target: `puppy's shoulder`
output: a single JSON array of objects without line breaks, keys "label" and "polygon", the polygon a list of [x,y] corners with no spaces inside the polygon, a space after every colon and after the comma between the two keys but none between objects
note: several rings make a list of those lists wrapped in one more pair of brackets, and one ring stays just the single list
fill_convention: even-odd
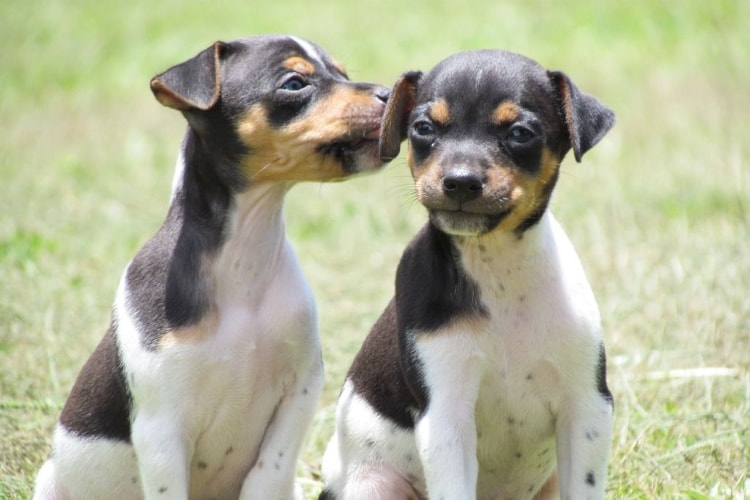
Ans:
[{"label": "puppy's shoulder", "polygon": [[396,273],[396,293],[395,302],[400,330],[428,332],[437,330],[458,317],[476,315],[486,315],[477,283],[466,271],[461,263],[460,252],[454,243],[452,237],[438,230],[431,224],[426,224],[409,244],[404,252]]}]

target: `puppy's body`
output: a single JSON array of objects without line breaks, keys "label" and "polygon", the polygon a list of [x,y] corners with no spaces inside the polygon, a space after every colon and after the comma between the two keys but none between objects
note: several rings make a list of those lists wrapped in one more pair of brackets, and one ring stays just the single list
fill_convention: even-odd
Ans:
[{"label": "puppy's body", "polygon": [[64,408],[55,435],[53,455],[39,473],[35,497],[60,499],[145,498],[292,498],[297,455],[317,403],[323,375],[313,298],[284,232],[283,197],[295,181],[335,179],[379,166],[376,137],[388,90],[369,84],[348,82],[342,69],[318,46],[290,37],[272,36],[219,43],[152,80],[152,88],[159,102],[182,111],[190,125],[180,153],[169,212],[160,230],[144,245],[123,273],[114,304],[112,326],[82,370]]},{"label": "puppy's body", "polygon": [[[386,157],[396,155],[401,132],[409,134],[409,162],[416,184],[417,196],[430,213],[430,222],[406,248],[397,271],[395,297],[367,337],[348,374],[337,409],[336,431],[324,458],[325,499],[514,499],[553,498],[559,490],[566,499],[603,498],[613,401],[607,387],[598,308],[574,248],[547,208],[561,159],[572,145],[578,158],[611,127],[611,113],[591,98],[580,94],[563,74],[546,72],[526,58],[501,52],[462,53],[445,61],[423,78],[409,73],[394,88],[381,139]],[[582,106],[595,115],[583,120]]]}]

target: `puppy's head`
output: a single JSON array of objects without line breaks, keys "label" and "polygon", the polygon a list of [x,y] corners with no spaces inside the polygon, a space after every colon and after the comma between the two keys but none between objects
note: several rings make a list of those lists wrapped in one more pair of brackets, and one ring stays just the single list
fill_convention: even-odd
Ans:
[{"label": "puppy's head", "polygon": [[381,119],[390,90],[379,85],[350,82],[344,69],[322,49],[313,43],[290,36],[259,36],[228,42],[217,42],[191,59],[175,66],[151,79],[151,88],[158,102],[182,112],[212,158],[212,163],[232,171],[240,184],[272,181],[289,182],[314,180],[323,181],[342,178],[350,174],[375,169],[383,164],[378,155],[378,141]]},{"label": "puppy's head", "polygon": [[614,123],[614,114],[595,99],[579,91],[565,74],[546,70],[528,58],[509,52],[486,50],[460,53],[445,59],[426,75],[414,72],[405,73],[395,85],[384,117],[380,148],[382,157],[388,161],[398,154],[401,140],[408,138],[409,147],[408,162],[415,181],[417,197],[428,210],[432,222],[445,233],[460,235],[477,235],[497,230],[514,232],[519,236],[538,221],[545,211],[558,176],[559,166],[566,153],[572,148],[577,161],[604,136]]}]

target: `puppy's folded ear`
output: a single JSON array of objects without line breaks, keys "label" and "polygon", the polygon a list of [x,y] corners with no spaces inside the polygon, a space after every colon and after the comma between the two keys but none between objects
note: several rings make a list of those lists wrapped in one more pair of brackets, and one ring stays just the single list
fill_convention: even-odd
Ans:
[{"label": "puppy's folded ear", "polygon": [[406,137],[409,116],[414,107],[417,87],[422,75],[421,71],[410,71],[403,74],[395,84],[388,100],[382,121],[379,147],[380,157],[382,161],[388,162],[398,156],[400,149],[400,144]]},{"label": "puppy's folded ear", "polygon": [[583,155],[597,143],[611,128],[615,122],[615,116],[613,112],[593,97],[580,91],[564,73],[555,71],[548,71],[548,75],[558,95],[561,114],[564,118],[567,128],[571,146],[573,150],[576,161],[580,162]]},{"label": "puppy's folded ear", "polygon": [[219,99],[221,86],[221,57],[228,46],[225,42],[216,42],[213,46],[204,50],[191,59],[170,68],[164,72],[152,78],[150,86],[155,97],[162,105],[182,111],[195,110],[207,110],[213,107]]}]

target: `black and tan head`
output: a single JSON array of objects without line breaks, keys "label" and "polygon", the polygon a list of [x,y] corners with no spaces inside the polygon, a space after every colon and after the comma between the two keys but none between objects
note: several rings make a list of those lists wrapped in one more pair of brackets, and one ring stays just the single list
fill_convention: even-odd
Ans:
[{"label": "black and tan head", "polygon": [[349,81],[345,69],[316,44],[294,37],[275,35],[253,37],[227,42],[217,42],[191,59],[175,66],[151,79],[151,89],[159,102],[184,114],[209,158],[208,162],[224,170],[223,175],[237,187],[260,182],[324,181],[343,178],[353,173],[371,170],[383,165],[378,155],[379,128],[389,90],[379,85]]},{"label": "black and tan head", "polygon": [[401,140],[408,137],[408,163],[415,181],[417,198],[428,210],[432,223],[446,233],[458,235],[478,235],[496,231],[515,232],[519,237],[539,220],[545,211],[558,176],[560,163],[571,148],[577,161],[604,136],[614,123],[614,114],[594,98],[581,92],[564,73],[546,70],[535,62],[521,55],[502,51],[484,50],[456,54],[444,60],[424,76],[417,72],[406,72],[395,85],[385,114],[381,136],[381,156],[388,161],[398,154]]}]

